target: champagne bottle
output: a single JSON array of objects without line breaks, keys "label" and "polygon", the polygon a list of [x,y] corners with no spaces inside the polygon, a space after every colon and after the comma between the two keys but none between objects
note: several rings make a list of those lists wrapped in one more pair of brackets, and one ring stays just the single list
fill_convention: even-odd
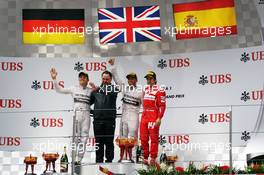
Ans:
[{"label": "champagne bottle", "polygon": [[160,163],[166,163],[167,157],[166,153],[165,152],[165,146],[163,146],[162,150],[162,154],[160,156]]},{"label": "champagne bottle", "polygon": [[61,157],[60,162],[60,172],[63,173],[68,172],[68,162],[69,164],[68,157],[66,151],[66,145],[64,148],[64,153]]},{"label": "champagne bottle", "polygon": [[143,151],[140,143],[140,141],[138,145],[137,144],[136,155],[136,163],[140,163],[141,162],[140,158],[141,160],[142,152]]}]

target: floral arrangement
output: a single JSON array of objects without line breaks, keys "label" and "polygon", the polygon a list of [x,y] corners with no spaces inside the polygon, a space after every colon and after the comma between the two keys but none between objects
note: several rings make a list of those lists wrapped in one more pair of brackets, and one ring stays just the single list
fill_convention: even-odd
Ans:
[{"label": "floral arrangement", "polygon": [[[179,167],[169,166],[165,163],[157,164],[154,166],[145,166],[144,168],[137,170],[138,174],[141,175],[172,175],[191,174],[229,174],[230,172],[230,167],[226,165],[222,166],[214,165],[202,166],[204,167],[198,168],[196,167],[193,162],[190,162],[187,168]],[[256,164],[251,166],[245,167],[245,170],[236,169],[234,168],[231,170],[232,174],[257,174],[264,173],[264,164],[258,165],[260,164]]]}]

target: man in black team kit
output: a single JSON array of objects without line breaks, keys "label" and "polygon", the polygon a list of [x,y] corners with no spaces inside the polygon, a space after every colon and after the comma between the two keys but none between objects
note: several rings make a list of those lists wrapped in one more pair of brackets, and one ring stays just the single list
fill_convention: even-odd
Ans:
[{"label": "man in black team kit", "polygon": [[[94,110],[93,114],[94,118],[93,124],[95,137],[98,148],[96,151],[96,163],[104,163],[104,154],[106,158],[106,163],[111,163],[114,158],[114,136],[115,130],[116,108],[116,101],[119,90],[115,86],[111,84],[112,80],[112,75],[110,71],[106,71],[101,74],[102,81],[101,85],[97,89],[97,90],[91,93],[91,97],[90,101],[91,105],[94,104]],[[104,148],[105,145],[105,150]]]}]

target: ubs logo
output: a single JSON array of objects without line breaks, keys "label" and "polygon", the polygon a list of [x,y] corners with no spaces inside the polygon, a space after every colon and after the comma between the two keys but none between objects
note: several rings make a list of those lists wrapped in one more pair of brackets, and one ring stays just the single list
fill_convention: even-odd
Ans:
[{"label": "ubs logo", "polygon": [[10,72],[18,71],[22,71],[23,69],[23,63],[21,62],[0,62],[0,70],[3,71],[12,71]]},{"label": "ubs logo", "polygon": [[106,67],[107,63],[105,62],[88,62],[84,63],[80,62],[76,62],[74,66],[74,70],[78,72],[86,70],[84,71],[105,71],[106,69]]},{"label": "ubs logo", "polygon": [[189,58],[176,58],[172,59],[168,59],[168,63],[166,59],[160,59],[158,62],[158,63],[157,67],[161,69],[167,68],[167,67],[172,69],[179,68],[189,67],[191,64],[191,62]]},{"label": "ubs logo", "polygon": [[30,126],[35,128],[40,127],[40,126],[44,128],[49,128],[47,127],[52,128],[59,128],[63,127],[63,119],[61,118],[43,118],[39,119],[35,117],[33,118],[32,118],[30,122]]},{"label": "ubs logo", "polygon": [[[50,80],[46,81],[41,81],[36,80],[32,81],[31,89],[32,88],[34,90],[42,89],[45,90],[51,90],[55,89],[55,86],[53,81],[48,81]],[[64,81],[58,81],[58,86],[62,88],[64,88]]]}]

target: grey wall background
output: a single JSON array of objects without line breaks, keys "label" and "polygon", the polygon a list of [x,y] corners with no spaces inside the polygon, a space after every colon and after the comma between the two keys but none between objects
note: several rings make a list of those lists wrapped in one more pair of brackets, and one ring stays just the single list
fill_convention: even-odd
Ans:
[{"label": "grey wall background", "polygon": [[[177,3],[196,1],[198,0],[139,0],[135,1],[127,0],[46,0],[0,0],[0,56],[33,57],[57,57],[61,58],[90,56],[97,57],[115,56],[138,55],[152,55],[178,53],[190,52],[208,50],[212,50],[236,48],[247,47],[261,45],[261,27],[260,22],[254,1],[250,0],[236,0],[236,6],[239,35],[234,36],[200,39],[183,40],[177,41],[174,36],[172,37],[165,33],[164,27],[174,27],[173,19],[172,4]],[[151,5],[156,4],[160,5],[161,10],[162,42],[152,42],[125,44],[103,45],[99,45],[98,34],[87,35],[85,45],[22,45],[22,8],[85,8],[86,26],[97,27],[97,8],[143,5]]]},{"label": "grey wall background", "polygon": [[264,25],[264,1],[260,0],[254,0],[256,7],[257,10],[259,14],[262,25],[263,27]]}]

